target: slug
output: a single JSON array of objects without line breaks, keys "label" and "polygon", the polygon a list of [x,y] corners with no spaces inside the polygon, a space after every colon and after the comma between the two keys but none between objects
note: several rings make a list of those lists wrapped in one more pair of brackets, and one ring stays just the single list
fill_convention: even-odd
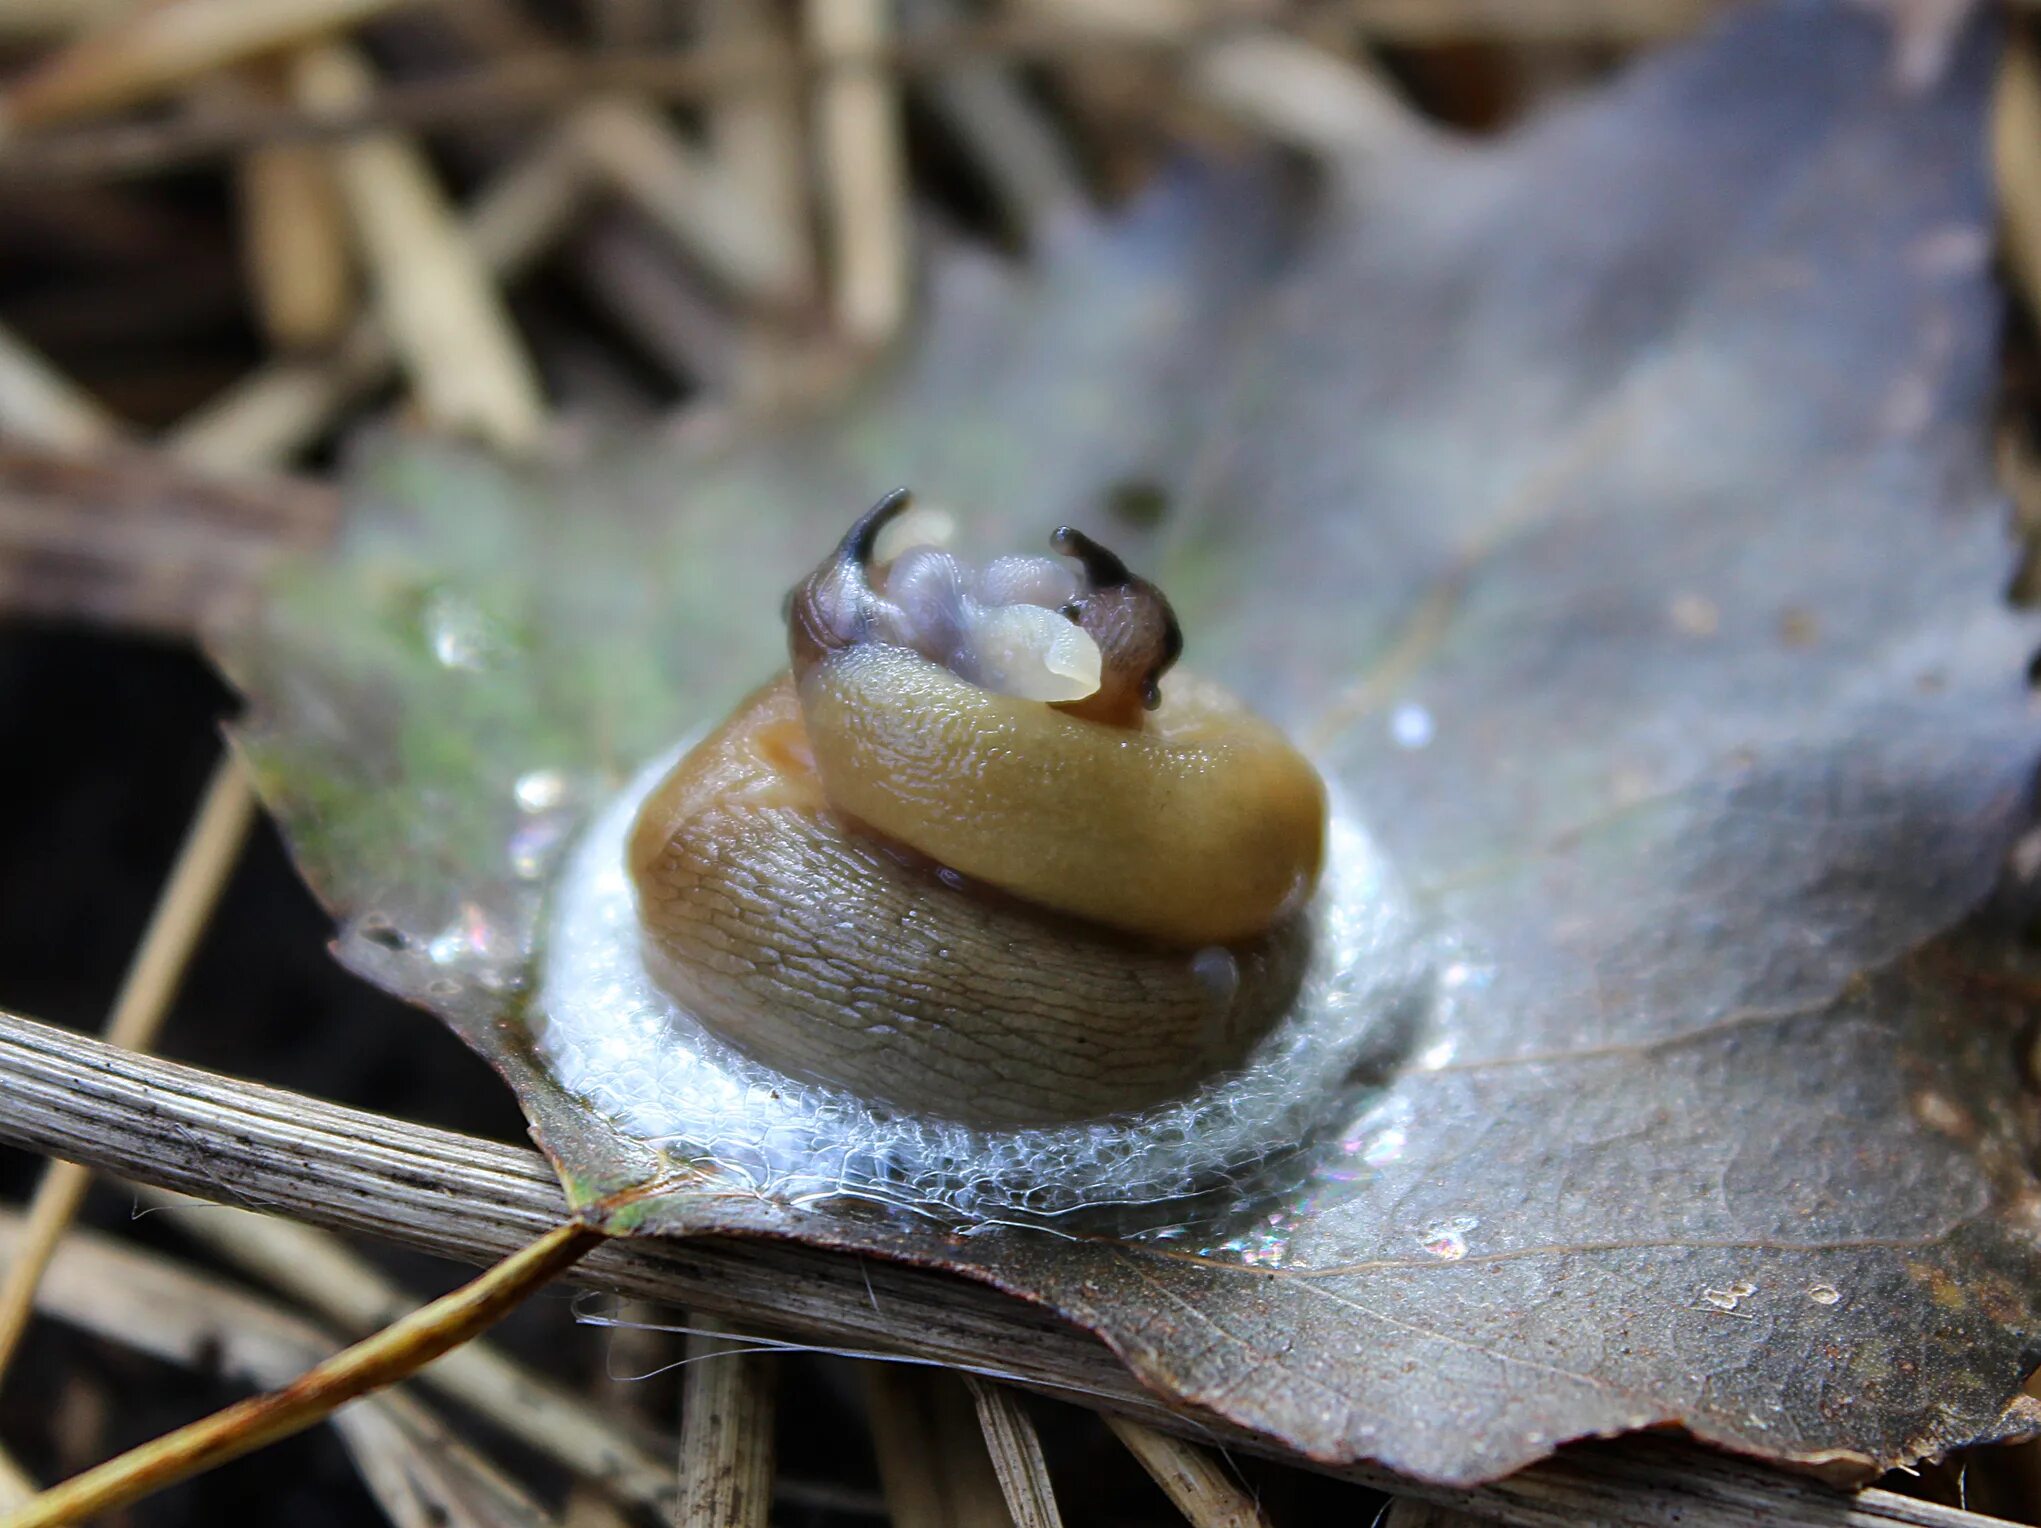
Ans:
[{"label": "slug", "polygon": [[656,983],[714,1033],[769,1067],[889,1107],[996,1129],[1051,1125],[1142,1110],[1238,1065],[1292,1002],[1310,950],[1309,900],[1322,860],[1327,798],[1317,774],[1277,731],[1215,685],[1180,674],[1162,686],[1184,643],[1167,598],[1080,531],[1058,529],[1051,545],[1066,558],[1000,557],[978,569],[926,545],[878,562],[878,535],[908,504],[904,490],[879,501],[793,594],[788,605],[790,669],[754,693],[675,765],[640,808],[626,847],[646,966]]}]

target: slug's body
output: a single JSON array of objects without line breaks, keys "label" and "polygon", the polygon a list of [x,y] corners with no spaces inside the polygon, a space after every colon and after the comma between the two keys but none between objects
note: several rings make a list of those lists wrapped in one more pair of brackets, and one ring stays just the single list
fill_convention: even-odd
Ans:
[{"label": "slug's body", "polygon": [[1310,941],[1303,907],[1319,870],[1326,801],[1316,775],[1278,734],[1217,688],[1191,679],[1157,683],[1182,645],[1165,599],[1080,534],[1059,531],[1055,544],[1079,562],[1082,576],[1048,559],[1001,559],[974,573],[932,548],[906,552],[873,585],[873,543],[903,494],[880,504],[796,593],[789,612],[792,671],[756,693],[679,764],[642,807],[629,846],[648,966],[660,984],[717,1034],[779,1071],[848,1088],[871,1101],[996,1128],[1048,1124],[1135,1110],[1179,1094],[1241,1060],[1294,996]]}]

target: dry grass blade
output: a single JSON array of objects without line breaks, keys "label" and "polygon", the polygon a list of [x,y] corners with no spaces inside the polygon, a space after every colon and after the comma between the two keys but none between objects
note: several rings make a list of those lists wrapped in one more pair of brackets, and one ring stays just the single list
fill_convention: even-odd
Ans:
[{"label": "dry grass blade", "polygon": [[1386,76],[1354,59],[1339,57],[1304,40],[1269,29],[1244,29],[1208,38],[1200,10],[1179,0],[1026,0],[1055,25],[1090,31],[1102,42],[1188,47],[1184,80],[1194,96],[1275,139],[1319,156],[1347,159],[1385,156],[1438,136],[1438,132],[1404,103]]},{"label": "dry grass blade", "polygon": [[2000,194],[2002,235],[2007,271],[2031,311],[2041,315],[2041,50],[2031,26],[2016,28],[2008,39],[1998,81],[1992,124],[1996,179]]},{"label": "dry grass blade", "polygon": [[962,1381],[950,1371],[876,1362],[863,1365],[870,1422],[885,1500],[894,1528],[1011,1528],[1012,1520]]},{"label": "dry grass blade", "polygon": [[162,4],[134,6],[42,64],[0,99],[0,123],[15,127],[39,126],[119,106],[154,95],[210,70],[288,44],[350,27],[391,9],[403,0],[169,0]]},{"label": "dry grass blade", "polygon": [[427,1426],[406,1425],[406,1415],[371,1403],[345,1406],[332,1419],[366,1483],[395,1528],[552,1528],[555,1519],[523,1490],[463,1443],[435,1419],[425,1418]]},{"label": "dry grass blade", "polygon": [[322,486],[280,478],[229,484],[185,469],[181,462],[137,446],[80,453],[0,444],[0,611],[90,621],[187,637],[211,613],[249,594],[278,556],[324,543],[338,514],[338,498]]},{"label": "dry grass blade", "polygon": [[[108,1042],[126,1049],[145,1049],[152,1043],[245,840],[254,812],[254,794],[237,760],[228,755],[216,769],[202,805],[189,830],[116,999],[106,1030]],[[72,1162],[56,1162],[47,1167],[32,1199],[24,1242],[0,1282],[0,1377],[4,1377],[33,1311],[36,1292],[56,1245],[75,1218],[91,1177],[88,1169]]]},{"label": "dry grass blade", "polygon": [[[376,135],[334,150],[342,192],[375,288],[380,314],[430,417],[444,429],[475,432],[506,451],[521,452],[535,446],[545,414],[536,374],[483,261],[453,213],[425,160],[414,146],[392,135]],[[369,95],[373,77],[357,55],[336,43],[302,53],[294,71],[295,90],[303,104],[345,106]]]},{"label": "dry grass blade", "polygon": [[620,212],[596,219],[571,242],[570,255],[573,271],[585,296],[624,324],[635,340],[676,380],[685,380],[707,394],[729,396],[738,382],[743,317],[733,313],[674,259],[669,244],[638,219]]},{"label": "dry grass blade", "polygon": [[[990,62],[964,59],[951,69],[932,74],[922,92],[982,169],[1007,218],[1019,229],[1038,228],[1062,211],[1082,206],[1085,194],[1082,179],[1066,148],[1056,137],[1039,108],[1021,90],[1009,71]],[[956,24],[958,9],[952,0],[921,0],[908,11],[920,23]]]},{"label": "dry grass blade", "polygon": [[246,472],[257,464],[287,456],[315,441],[346,407],[389,379],[396,369],[396,354],[380,321],[370,315],[357,319],[330,353],[318,357],[278,359],[261,366],[173,428],[167,437],[181,457],[205,468],[225,473]]},{"label": "dry grass blade", "polygon": [[[816,286],[800,102],[790,76],[779,73],[761,80],[756,91],[719,100],[708,118],[709,140],[719,173],[747,194],[761,229],[780,247],[780,264],[787,274],[789,292],[810,293]],[[751,0],[710,0],[703,10],[703,29],[711,45],[784,57],[793,43],[780,14]]]},{"label": "dry grass blade", "polygon": [[1028,0],[1038,11],[1064,25],[1091,32],[1096,37],[1157,46],[1179,41],[1197,33],[1204,18],[1199,0]]},{"label": "dry grass blade", "polygon": [[1727,8],[1731,0],[1350,0],[1349,11],[1359,26],[1372,36],[1409,45],[1471,43],[1630,45],[1662,41],[1690,32]]},{"label": "dry grass blade", "polygon": [[1036,1429],[1019,1396],[1006,1387],[967,1374],[966,1381],[972,1395],[989,1454],[1017,1528],[1060,1528],[1061,1518]]},{"label": "dry grass blade", "polygon": [[1268,1528],[1268,1521],[1256,1503],[1208,1451],[1124,1417],[1108,1416],[1109,1427],[1194,1528]]},{"label": "dry grass blade", "polygon": [[[83,1230],[68,1237],[37,1300],[42,1314],[168,1363],[264,1388],[284,1386],[337,1348],[329,1332],[206,1274],[99,1234]],[[444,1424],[402,1391],[388,1391],[342,1411],[333,1418],[372,1491],[399,1524],[457,1521],[508,1528],[533,1523],[543,1516],[519,1488],[452,1436]],[[0,1254],[11,1254],[24,1235],[21,1217],[0,1213]],[[35,1493],[31,1485],[23,1496],[0,1507],[15,1506]]]},{"label": "dry grass blade", "polygon": [[309,349],[332,343],[345,328],[352,294],[345,226],[327,152],[310,144],[276,144],[252,150],[239,165],[238,183],[246,267],[264,330],[273,344],[284,349]]},{"label": "dry grass blade", "polygon": [[0,1510],[11,1509],[31,1499],[38,1489],[34,1482],[14,1459],[4,1449],[0,1449]]},{"label": "dry grass blade", "polygon": [[[396,365],[396,351],[380,319],[365,316],[354,324],[331,357],[273,362],[259,369],[171,432],[170,441],[180,458],[221,471],[243,471],[260,462],[279,459],[310,443],[329,427],[338,412],[390,377]],[[554,138],[488,183],[463,221],[467,241],[494,277],[511,280],[564,233],[583,205],[584,177],[572,151]]]},{"label": "dry grass blade", "polygon": [[770,1355],[744,1351],[744,1344],[703,1331],[688,1335],[683,1383],[679,1462],[680,1496],[677,1528],[765,1528],[772,1499],[776,1365]]},{"label": "dry grass blade", "polygon": [[587,166],[633,204],[683,252],[746,303],[779,308],[800,302],[808,285],[805,265],[748,194],[675,134],[654,110],[621,97],[583,107],[570,118],[566,128]]},{"label": "dry grass blade", "polygon": [[406,1377],[490,1325],[603,1241],[603,1234],[577,1221],[558,1225],[466,1285],[313,1368],[289,1386],[247,1399],[130,1451],[46,1491],[0,1519],[0,1528],[49,1528],[124,1506],[163,1488],[313,1425],[347,1403]]},{"label": "dry grass blade", "polygon": [[[565,1205],[556,1177],[534,1150],[427,1128],[111,1047],[91,1038],[0,1012],[0,1141],[201,1196],[253,1204],[468,1261],[502,1256],[558,1222]],[[949,1277],[776,1242],[615,1240],[597,1249],[571,1276],[580,1284],[695,1308],[833,1346],[889,1351],[1005,1376],[1061,1399],[1100,1405],[1158,1427],[1253,1453],[1271,1452],[1264,1439],[1171,1414],[1095,1341],[1050,1315]],[[1576,1451],[1471,1492],[1424,1485],[1363,1464],[1330,1471],[1376,1488],[1451,1505],[1522,1528],[1569,1528],[1585,1519],[1630,1528],[1746,1528],[1754,1522],[1794,1522],[1825,1528],[1983,1528],[1991,1519],[1884,1491],[1841,1494],[1817,1482],[1692,1447],[1639,1438],[1615,1447]]]},{"label": "dry grass blade", "polygon": [[1296,39],[1259,32],[1211,44],[1198,51],[1188,63],[1188,79],[1194,91],[1211,104],[1242,118],[1269,137],[1329,159],[1385,158],[1437,137],[1438,133],[1401,101],[1385,77]]},{"label": "dry grass blade", "polygon": [[131,0],[8,0],[0,9],[0,38],[34,40],[70,37],[83,28],[104,24],[129,4]]},{"label": "dry grass blade", "polygon": [[[893,337],[905,317],[908,285],[906,173],[896,84],[874,67],[834,72],[818,86],[815,113],[823,154],[834,267],[834,311],[843,334],[856,343],[879,346]],[[889,12],[882,0],[808,0],[805,11],[808,40],[822,57],[871,55],[882,49],[888,38]]]},{"label": "dry grass blade", "polygon": [[778,92],[837,77],[948,75],[976,60],[1011,64],[1038,61],[1105,63],[1165,62],[1209,40],[1239,31],[1213,19],[1152,34],[1104,31],[1080,10],[1074,24],[1017,17],[946,25],[874,48],[829,55],[714,44],[677,51],[582,54],[532,47],[450,76],[381,85],[372,96],[346,107],[253,103],[218,110],[78,127],[0,140],[0,181],[21,184],[60,179],[126,178],[186,167],[286,140],[337,142],[378,130],[432,131],[544,119],[601,98],[622,96],[666,103],[714,103],[763,91]]},{"label": "dry grass blade", "polygon": [[5,329],[0,329],[0,433],[55,448],[83,450],[116,438],[119,427],[107,413],[24,342]]},{"label": "dry grass blade", "polygon": [[[671,1515],[676,1491],[671,1459],[656,1455],[617,1420],[479,1340],[452,1351],[427,1368],[419,1379],[609,1494],[663,1518]],[[179,1230],[252,1276],[287,1293],[350,1334],[366,1333],[397,1318],[417,1302],[331,1235],[275,1218],[144,1188],[141,1198],[172,1211]]]}]

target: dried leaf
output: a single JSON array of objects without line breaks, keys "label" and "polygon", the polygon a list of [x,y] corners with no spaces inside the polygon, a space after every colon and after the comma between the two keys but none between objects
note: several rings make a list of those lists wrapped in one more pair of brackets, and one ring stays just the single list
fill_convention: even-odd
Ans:
[{"label": "dried leaf", "polygon": [[[2024,677],[2034,629],[1998,599],[2011,562],[1985,447],[1997,325],[1981,122],[1991,47],[1974,34],[1931,90],[1895,85],[1880,24],[1847,6],[1784,0],[1489,149],[1419,149],[1330,200],[1291,269],[1273,278],[1234,188],[1195,178],[1170,186],[1118,228],[1063,228],[1028,276],[953,261],[917,358],[852,412],[711,449],[687,443],[543,484],[434,452],[387,456],[338,565],[299,572],[227,657],[258,706],[246,742],[314,880],[350,922],[345,958],[445,1014],[509,1074],[570,1189],[619,1230],[776,1234],[954,1269],[1043,1304],[1099,1333],[1157,1390],[1329,1460],[1367,1457],[1444,1482],[1499,1476],[1571,1438],[1671,1423],[1747,1453],[1859,1473],[2029,1426],[2016,1398],[2040,1331],[2041,1213],[2014,1053],[2025,1017],[1980,977],[1992,945],[1952,931],[1984,901],[2026,812],[2037,743]],[[1426,1003],[1304,1187],[1253,1218],[1173,1240],[1058,1239],[1015,1227],[956,1238],[870,1215],[777,1205],[633,1144],[546,1079],[516,1021],[551,854],[623,769],[711,717],[777,661],[777,595],[858,505],[910,481],[1012,544],[1099,498],[1169,511],[1158,557],[1193,638],[1190,655],[1295,727],[1381,840],[1444,941]]]}]

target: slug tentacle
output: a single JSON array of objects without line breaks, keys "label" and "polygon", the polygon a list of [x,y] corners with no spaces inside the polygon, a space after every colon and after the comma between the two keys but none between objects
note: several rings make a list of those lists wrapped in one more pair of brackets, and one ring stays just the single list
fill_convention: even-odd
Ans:
[{"label": "slug tentacle", "polygon": [[790,674],[755,695],[675,769],[642,808],[629,849],[650,970],[708,1026],[769,1064],[895,1105],[993,1124],[1044,1123],[1146,1106],[1238,1063],[1290,1002],[1311,938],[1304,907],[1320,870],[1327,803],[1317,775],[1278,732],[1217,687],[1189,676],[1158,684],[1182,651],[1183,636],[1165,595],[1088,536],[1064,526],[1050,544],[1067,559],[1004,557],[978,569],[927,545],[875,562],[880,532],[908,506],[898,490],[867,511],[789,601]]},{"label": "slug tentacle", "polygon": [[790,646],[797,675],[829,652],[865,641],[876,615],[878,599],[868,579],[872,556],[880,533],[912,504],[912,493],[903,487],[888,492],[852,524],[830,557],[791,595],[788,613]]}]

